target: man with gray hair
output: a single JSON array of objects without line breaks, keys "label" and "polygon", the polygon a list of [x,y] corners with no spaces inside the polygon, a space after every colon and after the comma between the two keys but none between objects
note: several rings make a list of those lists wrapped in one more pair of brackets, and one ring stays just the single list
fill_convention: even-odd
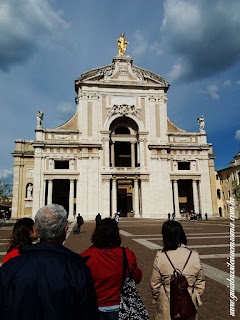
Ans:
[{"label": "man with gray hair", "polygon": [[84,258],[61,245],[65,239],[68,226],[67,223],[67,214],[65,210],[62,206],[55,204],[51,204],[40,209],[37,213],[35,218],[35,222],[40,242],[34,245],[23,248],[19,256],[11,259],[0,268],[0,314],[2,320],[33,320],[65,320],[69,319],[98,320],[99,318],[96,298],[93,281],[89,267],[85,263]]}]

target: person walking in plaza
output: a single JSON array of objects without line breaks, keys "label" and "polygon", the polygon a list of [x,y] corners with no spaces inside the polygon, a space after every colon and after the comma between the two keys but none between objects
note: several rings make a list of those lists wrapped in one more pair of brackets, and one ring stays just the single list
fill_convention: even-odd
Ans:
[{"label": "person walking in plaza", "polygon": [[[96,291],[98,306],[100,313],[100,320],[118,320],[118,315],[120,300],[121,287],[123,276],[123,252],[121,246],[121,240],[118,227],[114,219],[108,218],[104,218],[97,226],[92,236],[92,240],[93,246],[82,253],[82,257],[89,257],[87,263],[91,270]],[[142,278],[142,273],[137,264],[135,254],[127,248],[125,248],[130,272],[136,283],[140,282]]]},{"label": "person walking in plaza", "polygon": [[15,257],[19,255],[22,248],[29,245],[32,245],[32,241],[37,239],[38,237],[36,229],[36,227],[33,220],[30,218],[25,217],[21,219],[16,222],[13,228],[13,231],[10,240],[10,245],[7,251],[7,254],[4,259],[2,263],[2,265],[8,261],[10,259]]},{"label": "person walking in plaza", "polygon": [[13,259],[11,259],[0,268],[0,310],[1,320],[45,320],[70,320],[74,319],[85,320],[99,320],[99,316],[95,291],[93,281],[90,270],[81,256],[64,247],[62,244],[65,239],[68,226],[67,217],[67,213],[62,206],[56,204],[52,204],[39,209],[35,217],[36,228],[40,239],[39,243],[23,248],[21,255]]},{"label": "person walking in plaza", "polygon": [[[188,291],[196,310],[198,309],[198,306],[202,304],[200,297],[202,295],[205,288],[205,279],[198,252],[192,251],[192,252],[186,247],[187,243],[187,240],[181,224],[176,221],[165,221],[162,227],[163,245],[163,249],[158,251],[155,258],[150,282],[153,298],[157,307],[157,314],[155,320],[171,320],[170,311],[170,281],[174,271],[173,266],[178,270],[186,277],[188,284]],[[198,320],[198,314],[185,320]]]},{"label": "person walking in plaza", "polygon": [[78,225],[77,229],[77,233],[80,233],[81,227],[83,225],[84,221],[81,215],[79,214],[81,213],[78,213],[77,220],[77,225]]}]

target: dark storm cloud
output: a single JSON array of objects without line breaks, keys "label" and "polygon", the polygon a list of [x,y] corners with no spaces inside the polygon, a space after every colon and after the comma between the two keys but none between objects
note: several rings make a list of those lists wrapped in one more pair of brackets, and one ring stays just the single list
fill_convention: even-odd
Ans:
[{"label": "dark storm cloud", "polygon": [[55,12],[46,0],[37,1],[39,0],[12,0],[7,2],[2,0],[0,0],[0,31],[1,29],[0,38],[0,69],[3,71],[7,71],[14,65],[19,64],[24,62],[33,54],[44,38],[52,36],[58,36],[58,31],[67,26],[64,20],[60,18],[59,14]]},{"label": "dark storm cloud", "polygon": [[166,51],[177,56],[178,59],[170,73],[171,80],[182,80],[189,81],[215,75],[233,65],[240,59],[240,1],[230,0],[225,1],[221,0],[195,0],[167,0],[164,4],[164,18],[162,24],[161,31],[163,35],[163,43]]}]

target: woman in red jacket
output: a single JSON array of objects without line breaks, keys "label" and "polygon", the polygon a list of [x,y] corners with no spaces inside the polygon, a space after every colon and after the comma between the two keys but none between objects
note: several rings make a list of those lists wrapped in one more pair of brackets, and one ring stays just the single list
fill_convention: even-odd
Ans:
[{"label": "woman in red jacket", "polygon": [[33,240],[35,240],[38,238],[36,228],[34,222],[31,218],[22,218],[15,223],[12,234],[10,240],[10,245],[8,249],[7,254],[4,259],[2,263],[3,264],[9,260],[10,259],[19,255],[20,255],[19,250],[25,246],[30,245],[31,245]]},{"label": "woman in red jacket", "polygon": [[[92,236],[92,240],[93,246],[82,253],[82,257],[89,257],[87,263],[91,270],[96,292],[100,314],[100,320],[118,320],[118,311],[119,311],[121,287],[123,275],[123,254],[121,246],[121,240],[118,227],[114,219],[106,218],[101,221],[97,226]],[[136,283],[140,282],[142,278],[142,272],[137,266],[135,254],[127,248],[125,248],[130,272]]]}]

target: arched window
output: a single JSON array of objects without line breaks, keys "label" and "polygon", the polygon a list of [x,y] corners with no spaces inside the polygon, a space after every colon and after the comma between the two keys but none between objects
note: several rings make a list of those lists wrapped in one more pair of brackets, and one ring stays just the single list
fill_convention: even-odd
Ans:
[{"label": "arched window", "polygon": [[126,117],[119,117],[114,120],[111,124],[109,130],[110,128],[110,167],[137,167],[139,162],[138,155],[138,126],[135,121],[130,118]]},{"label": "arched window", "polygon": [[217,199],[221,199],[221,193],[220,189],[217,189]]}]

